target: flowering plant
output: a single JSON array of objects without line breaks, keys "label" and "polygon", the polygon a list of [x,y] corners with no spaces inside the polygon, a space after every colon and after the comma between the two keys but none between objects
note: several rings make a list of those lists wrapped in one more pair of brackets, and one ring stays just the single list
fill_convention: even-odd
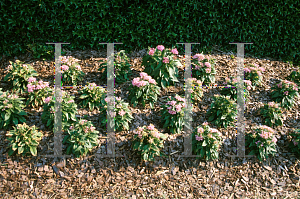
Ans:
[{"label": "flowering plant", "polygon": [[96,146],[98,146],[99,142],[99,131],[96,131],[95,128],[91,122],[92,121],[82,120],[81,119],[72,125],[66,126],[67,135],[65,136],[63,140],[63,144],[67,144],[67,150],[66,152],[69,156],[69,154],[73,153],[77,158],[83,155],[85,155],[90,151]]},{"label": "flowering plant", "polygon": [[[131,114],[131,112],[128,107],[128,103],[125,103],[124,100],[119,97],[117,97],[115,103],[115,109],[114,107],[115,112],[110,112],[111,117],[114,117],[115,119],[115,128],[117,131],[121,131],[124,129],[129,130],[129,124],[133,118]],[[101,98],[101,103],[102,105],[100,111],[100,118],[99,116],[100,124],[103,128],[104,127],[106,126],[107,120],[106,118],[108,113],[107,112],[107,104],[108,102],[111,103],[108,97],[106,97],[106,99],[104,94]]]},{"label": "flowering plant", "polygon": [[[123,83],[129,80],[129,78],[128,77],[132,75],[131,66],[130,62],[129,64],[129,59],[125,53],[125,50],[122,50],[116,54],[115,55],[114,68],[115,66],[115,76],[114,76],[116,84],[117,83]],[[104,63],[100,64],[100,68],[97,70],[102,71],[104,67],[105,70],[101,76],[101,79],[107,81],[107,59]]]},{"label": "flowering plant", "polygon": [[85,74],[82,70],[80,66],[80,65],[76,62],[80,60],[74,58],[70,56],[66,57],[67,56],[62,56],[61,59],[61,64],[62,82],[63,86],[69,85],[69,86],[73,85],[77,85],[78,82],[83,81],[83,78]]},{"label": "flowering plant", "polygon": [[212,103],[210,108],[207,113],[208,119],[208,121],[213,121],[213,123],[220,127],[221,126],[227,128],[227,126],[233,126],[237,115],[237,110],[236,108],[237,104],[227,96],[223,96],[215,95],[213,98],[213,103]]},{"label": "flowering plant", "polygon": [[248,67],[244,68],[244,74],[245,80],[250,80],[252,83],[252,87],[254,91],[255,89],[255,87],[262,84],[262,72],[266,71],[265,70],[263,67],[259,67],[259,65],[257,64],[248,64],[250,65],[249,69]]},{"label": "flowering plant", "polygon": [[[230,77],[231,78],[226,78],[226,83],[223,83],[227,86],[225,88],[224,86],[220,92],[221,94],[226,96],[230,96],[231,99],[236,100],[237,100],[237,91],[238,79]],[[249,80],[243,80],[244,84],[244,101],[248,101],[249,99],[248,100],[249,94],[250,89],[251,91],[251,81]],[[235,87],[236,88],[228,87],[231,86]]]},{"label": "flowering plant", "polygon": [[[77,113],[77,106],[75,102],[74,101],[75,96],[70,96],[67,92],[63,91],[62,92],[61,104],[62,110],[62,127],[63,127],[67,124],[71,124],[75,122],[76,122],[76,118],[75,114]],[[41,117],[42,121],[48,128],[53,129],[54,125],[54,118],[55,106],[54,108],[55,102],[55,97],[53,100],[53,96],[48,96],[44,101],[45,103],[43,107],[43,112]]]},{"label": "flowering plant", "polygon": [[273,155],[277,152],[276,145],[277,139],[274,135],[274,130],[271,128],[267,126],[263,125],[256,128],[254,133],[246,133],[245,138],[245,146],[249,148],[250,152],[249,155],[254,155],[258,154],[258,157],[260,161],[265,160],[269,155]]},{"label": "flowering plant", "polygon": [[203,91],[201,85],[202,87],[202,83],[201,81],[196,79],[197,78],[189,78],[189,79],[191,82],[191,101],[193,104],[197,101],[200,101],[202,96],[203,96]]},{"label": "flowering plant", "polygon": [[0,124],[0,128],[8,129],[12,124],[16,125],[20,122],[23,123],[27,120],[23,117],[28,114],[22,110],[25,108],[25,107],[22,100],[26,99],[24,98],[20,98],[16,95],[15,94],[11,95],[8,94],[8,90],[7,92],[1,92],[2,88],[0,88],[0,107],[1,111]]},{"label": "flowering plant", "polygon": [[166,158],[166,155],[159,151],[164,147],[163,143],[164,141],[167,137],[166,135],[161,133],[157,130],[153,124],[151,124],[148,126],[138,127],[137,129],[132,132],[135,134],[133,138],[134,140],[132,146],[133,150],[137,150],[140,153],[142,161],[154,161],[154,157],[157,156],[165,156]]},{"label": "flowering plant", "polygon": [[164,49],[166,48],[162,45],[158,45],[157,48],[152,48],[148,47],[149,51],[148,54],[143,57],[142,65],[145,66],[144,72],[148,73],[146,74],[151,74],[158,83],[158,85],[163,87],[164,88],[165,88],[170,85],[174,85],[174,82],[178,82],[178,66],[182,66],[182,65],[179,60],[174,56],[178,54],[178,52],[176,48],[175,48],[170,51],[169,49]]},{"label": "flowering plant", "polygon": [[33,77],[29,77],[28,80],[28,85],[27,83],[28,90],[27,92],[29,93],[27,103],[26,101],[26,106],[30,105],[29,104],[33,107],[36,107],[40,105],[43,105],[44,103],[45,98],[51,95],[53,89],[49,88],[49,83],[47,82],[43,82],[41,79],[38,83],[36,80],[37,79]]},{"label": "flowering plant", "polygon": [[273,102],[269,102],[268,104],[264,104],[264,106],[260,108],[259,112],[262,116],[264,119],[265,124],[272,127],[273,125],[278,126],[280,125],[281,127],[283,124],[282,113],[280,108],[277,104]]},{"label": "flowering plant", "polygon": [[196,155],[200,155],[200,157],[197,157],[198,159],[203,158],[207,160],[214,159],[218,159],[219,157],[219,153],[218,151],[222,143],[222,134],[216,129],[211,128],[209,127],[207,122],[206,122],[201,125],[203,126],[198,126],[192,134],[192,141],[193,151]]},{"label": "flowering plant", "polygon": [[10,143],[9,149],[10,149],[8,153],[10,157],[12,155],[13,155],[17,150],[19,155],[20,154],[26,155],[30,153],[34,156],[38,155],[37,154],[37,146],[39,145],[39,141],[42,139],[43,135],[41,132],[37,131],[36,126],[30,127],[25,123],[21,124],[23,125],[19,124],[12,130],[7,133],[6,136],[8,136],[7,139]]},{"label": "flowering plant", "polygon": [[300,143],[299,145],[300,137],[300,129],[295,129],[295,131],[291,133],[290,132],[288,136],[289,138],[289,147],[293,153],[296,153],[299,157],[300,153]]},{"label": "flowering plant", "polygon": [[210,84],[215,82],[215,76],[216,72],[215,67],[215,59],[210,59],[208,54],[206,57],[201,53],[202,54],[195,54],[192,58],[191,63],[192,61],[192,77],[196,78],[201,80],[205,85]]},{"label": "flowering plant", "polygon": [[150,77],[147,73],[141,72],[139,77],[133,79],[132,84],[129,89],[129,94],[128,98],[131,99],[131,103],[135,106],[136,106],[138,102],[142,102],[142,103],[145,108],[145,103],[148,102],[150,103],[150,107],[154,109],[154,104],[157,100],[157,95],[161,94],[160,93],[160,88],[156,85],[156,81]]},{"label": "flowering plant", "polygon": [[290,80],[298,85],[299,88],[300,86],[300,69],[297,69],[293,70],[289,76],[288,75],[287,79]]},{"label": "flowering plant", "polygon": [[8,74],[4,77],[4,81],[7,81],[12,89],[14,91],[21,92],[22,95],[26,90],[27,82],[27,81],[29,77],[38,76],[37,72],[36,72],[32,66],[28,64],[23,64],[25,63],[18,60],[17,59],[15,63],[14,63],[10,61],[10,64],[8,68]]},{"label": "flowering plant", "polygon": [[180,133],[183,127],[184,119],[184,113],[185,103],[185,99],[180,97],[180,96],[177,95],[174,97],[169,96],[165,105],[162,105],[161,115],[162,120],[164,123],[163,129],[164,128],[168,128],[172,134],[175,134]]},{"label": "flowering plant", "polygon": [[99,111],[100,107],[101,103],[100,104],[100,99],[103,94],[105,94],[105,88],[101,87],[102,86],[96,87],[97,85],[94,83],[90,83],[89,82],[88,87],[84,87],[84,89],[79,91],[79,95],[80,94],[82,95],[78,98],[82,99],[80,102],[80,103],[83,107],[87,107],[87,105],[92,112],[96,107]]},{"label": "flowering plant", "polygon": [[294,104],[294,100],[295,96],[299,96],[298,90],[298,86],[293,82],[291,82],[287,80],[281,80],[281,82],[275,86],[274,86],[270,88],[274,91],[271,92],[271,98],[275,99],[276,102],[281,102],[281,106],[284,108],[291,109]]}]

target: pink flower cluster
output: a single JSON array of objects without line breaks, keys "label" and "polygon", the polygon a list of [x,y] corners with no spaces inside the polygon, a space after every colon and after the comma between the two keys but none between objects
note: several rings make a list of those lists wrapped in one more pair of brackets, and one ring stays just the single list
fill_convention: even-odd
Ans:
[{"label": "pink flower cluster", "polygon": [[[166,109],[170,110],[168,112],[173,115],[175,115],[175,114],[180,112],[182,107],[183,109],[185,106],[185,104],[184,103],[180,103],[176,105],[176,101],[172,100],[173,101],[169,101],[165,104],[167,105],[171,105]],[[176,95],[175,98],[176,99],[179,101],[185,102],[185,99],[180,97],[181,96]],[[174,109],[175,107],[176,111],[172,110],[173,109]]]},{"label": "pink flower cluster", "polygon": [[193,59],[198,59],[198,61],[201,61],[205,59],[205,56],[202,54],[195,54],[193,57]]},{"label": "pink flower cluster", "polygon": [[64,72],[65,71],[69,69],[70,68],[66,65],[62,65],[61,68]]},{"label": "pink flower cluster", "polygon": [[163,63],[169,63],[169,58],[168,57],[164,57],[163,59]]},{"label": "pink flower cluster", "polygon": [[123,110],[121,110],[117,113],[121,116],[123,116],[127,113]]},{"label": "pink flower cluster", "polygon": [[[49,87],[49,83],[47,82],[42,82],[44,81],[40,80],[37,85],[36,80],[36,78],[30,77],[28,80],[29,84],[27,86],[28,88],[28,92],[33,92],[33,90],[38,90],[42,89],[46,87]],[[30,84],[32,83],[35,82],[35,85]]]},{"label": "pink flower cluster", "polygon": [[268,105],[270,107],[278,108],[278,104],[276,104],[273,102],[269,102]]},{"label": "pink flower cluster", "polygon": [[198,141],[202,141],[204,138],[201,136],[195,135],[195,139]]},{"label": "pink flower cluster", "polygon": [[[287,81],[289,80],[285,80],[283,81],[287,86],[285,87],[289,87],[289,85],[292,85],[293,86],[293,90],[298,91],[298,87],[297,84],[296,84],[293,82]],[[279,88],[282,88],[282,83],[281,81],[278,85],[277,83],[277,87]],[[288,95],[288,91],[287,91],[283,93],[286,95]]]},{"label": "pink flower cluster", "polygon": [[[149,74],[142,72],[140,73],[140,77],[134,78],[132,81],[132,85],[134,86],[141,87],[139,86],[144,86],[148,84],[148,82],[155,85],[157,84],[155,80],[151,78],[153,77],[149,76],[147,75]],[[147,81],[144,81],[145,80]]]},{"label": "pink flower cluster", "polygon": [[257,73],[260,77],[262,74],[260,73],[265,71],[265,68],[261,67],[259,67],[259,65],[255,63],[256,64],[253,64],[255,67],[244,68],[244,72],[246,73],[250,73],[252,71],[257,71]]}]

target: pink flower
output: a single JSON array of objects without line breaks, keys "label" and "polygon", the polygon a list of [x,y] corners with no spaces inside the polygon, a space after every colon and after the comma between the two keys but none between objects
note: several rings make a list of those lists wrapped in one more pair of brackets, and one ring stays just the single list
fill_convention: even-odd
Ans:
[{"label": "pink flower", "polygon": [[32,77],[29,77],[28,80],[29,83],[37,81],[36,80],[36,78]]},{"label": "pink flower", "polygon": [[211,68],[206,68],[206,73],[210,73],[211,72]]},{"label": "pink flower", "polygon": [[173,115],[177,114],[176,113],[176,111],[169,110],[168,112]]},{"label": "pink flower", "polygon": [[260,77],[262,75],[260,71],[257,71],[257,73]]},{"label": "pink flower", "polygon": [[252,64],[256,67],[259,67],[259,65],[255,63],[256,64]]},{"label": "pink flower", "polygon": [[205,59],[205,56],[202,54],[197,54],[195,55],[194,55],[193,59],[198,58],[198,61],[201,61]]},{"label": "pink flower", "polygon": [[169,63],[169,59],[166,57],[162,58],[164,59],[163,62],[164,63]]},{"label": "pink flower", "polygon": [[70,68],[66,65],[62,65],[61,67],[63,71],[68,70]]},{"label": "pink flower", "polygon": [[293,89],[293,90],[298,91],[298,88],[294,86]]},{"label": "pink flower", "polygon": [[181,107],[182,107],[180,103],[179,105],[175,105],[176,111],[179,112],[181,111]]},{"label": "pink flower", "polygon": [[76,65],[76,68],[79,70],[81,70],[81,67],[78,65]]},{"label": "pink flower", "polygon": [[145,80],[149,81],[151,78],[150,76],[145,76],[144,79]]},{"label": "pink flower", "polygon": [[249,80],[244,80],[244,81],[247,85],[251,86],[251,81]]},{"label": "pink flower", "polygon": [[172,109],[172,106],[166,108],[169,110]]},{"label": "pink flower", "polygon": [[116,100],[119,101],[121,100],[121,97],[116,97]]},{"label": "pink flower", "polygon": [[152,131],[151,133],[153,137],[160,138],[160,135],[158,131]]},{"label": "pink flower", "polygon": [[44,101],[45,103],[49,103],[51,101],[51,97],[47,97]]},{"label": "pink flower", "polygon": [[203,66],[205,65],[201,62],[199,63],[202,68]]},{"label": "pink flower", "polygon": [[271,107],[272,107],[276,104],[274,102],[270,102],[267,104]]},{"label": "pink flower", "polygon": [[67,102],[70,103],[74,102],[74,100],[72,99]]},{"label": "pink flower", "polygon": [[162,51],[166,48],[162,45],[158,45],[157,48],[158,50]]},{"label": "pink flower", "polygon": [[118,114],[121,116],[125,115],[127,113],[123,110],[121,110],[121,112],[120,110]]},{"label": "pink flower", "polygon": [[177,102],[173,100],[168,103],[173,106],[176,104],[176,103]]},{"label": "pink flower", "polygon": [[278,85],[277,83],[278,88],[282,88],[282,83],[281,81]]},{"label": "pink flower", "polygon": [[277,142],[277,138],[274,136],[272,140],[272,142],[276,143]]},{"label": "pink flower", "polygon": [[171,50],[172,53],[177,55],[178,53],[177,49],[175,48]]},{"label": "pink flower", "polygon": [[154,130],[155,126],[152,124],[151,124],[146,128],[149,130]]},{"label": "pink flower", "polygon": [[115,107],[119,108],[122,108],[122,105],[119,104]]},{"label": "pink flower", "polygon": [[152,55],[150,56],[154,55],[155,49],[154,48],[150,48],[149,53],[149,55]]},{"label": "pink flower", "polygon": [[147,85],[147,81],[142,81],[141,80],[140,85],[143,86]]},{"label": "pink flower", "polygon": [[148,74],[144,72],[141,72],[140,75],[141,78],[143,78],[147,76],[148,76]]},{"label": "pink flower", "polygon": [[200,66],[196,65],[195,68],[197,70],[201,69],[200,68]]},{"label": "pink flower", "polygon": [[247,86],[247,90],[251,90],[251,87],[249,86]]},{"label": "pink flower", "polygon": [[149,82],[150,83],[151,83],[156,85],[156,81],[154,79],[150,79]]},{"label": "pink flower", "polygon": [[252,71],[248,68],[244,68],[244,72],[249,73]]},{"label": "pink flower", "polygon": [[204,132],[204,129],[201,127],[197,129],[197,132],[201,134],[202,133]]},{"label": "pink flower", "polygon": [[195,135],[195,139],[198,141],[202,141],[203,139],[203,137],[201,136]]},{"label": "pink flower", "polygon": [[37,85],[36,89],[38,90],[43,88],[42,87],[41,85]]},{"label": "pink flower", "polygon": [[105,102],[108,102],[109,101],[107,97],[105,98]]},{"label": "pink flower", "polygon": [[284,94],[287,95],[288,95],[288,91],[285,91]]},{"label": "pink flower", "polygon": [[265,71],[265,68],[261,67],[259,67],[259,70],[263,72]]},{"label": "pink flower", "polygon": [[201,125],[205,125],[204,126],[209,124],[207,123],[209,122],[205,122]]},{"label": "pink flower", "polygon": [[211,66],[212,65],[208,62],[206,62],[204,63],[206,67],[210,68]]}]

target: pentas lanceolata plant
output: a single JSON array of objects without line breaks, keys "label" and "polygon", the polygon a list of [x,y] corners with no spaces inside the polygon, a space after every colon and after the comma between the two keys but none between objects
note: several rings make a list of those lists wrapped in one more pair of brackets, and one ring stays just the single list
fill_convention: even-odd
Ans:
[{"label": "pentas lanceolata plant", "polygon": [[167,137],[166,135],[161,133],[157,130],[153,124],[151,124],[148,126],[138,127],[137,129],[132,132],[135,134],[133,138],[133,142],[132,146],[133,150],[137,150],[141,156],[142,161],[154,161],[155,156],[165,156],[166,158],[166,155],[159,151],[165,146],[163,145],[164,141]]},{"label": "pentas lanceolata plant", "polygon": [[[237,91],[238,79],[236,78],[231,77],[229,78],[225,78],[226,82],[223,84],[227,85],[221,89],[223,90],[220,91],[221,94],[226,96],[230,96],[230,99],[237,100]],[[252,87],[251,87],[252,85],[250,80],[243,80],[244,84],[244,94],[243,99],[244,101],[248,101],[249,93]]]},{"label": "pentas lanceolata plant", "polygon": [[22,123],[26,122],[24,116],[28,114],[22,110],[26,107],[23,104],[23,100],[26,98],[18,98],[20,97],[14,94],[10,95],[9,96],[8,92],[1,92],[2,88],[0,88],[0,108],[1,112],[0,123],[0,128],[3,129],[1,128],[7,129],[11,127],[11,125],[17,125],[19,122]]},{"label": "pentas lanceolata plant", "polygon": [[203,95],[202,83],[201,81],[196,79],[197,78],[189,78],[189,79],[191,82],[191,101],[193,104],[197,101],[199,102],[201,99]]},{"label": "pentas lanceolata plant", "polygon": [[293,82],[291,82],[287,80],[280,80],[282,81],[278,84],[270,88],[274,91],[271,92],[271,98],[275,100],[277,102],[281,102],[281,107],[288,109],[291,109],[294,104],[294,98],[299,96],[298,90],[298,86]]},{"label": "pentas lanceolata plant", "polygon": [[68,134],[65,136],[63,140],[63,144],[67,144],[67,149],[66,153],[69,155],[70,154],[74,154],[77,158],[87,154],[90,151],[99,144],[99,131],[94,130],[96,129],[90,121],[80,119],[80,120],[75,123],[72,125],[65,126],[66,131],[64,131]]},{"label": "pentas lanceolata plant", "polygon": [[290,80],[298,85],[299,88],[300,86],[300,69],[297,69],[293,70],[289,76],[288,75],[287,79]]},{"label": "pentas lanceolata plant", "polygon": [[61,59],[61,64],[62,82],[63,86],[71,86],[79,84],[77,83],[83,81],[83,78],[85,74],[82,70],[80,66],[80,65],[76,62],[80,60],[74,58],[70,56],[66,57],[67,56],[62,56]]},{"label": "pentas lanceolata plant", "polygon": [[49,96],[52,94],[53,91],[50,87],[49,89],[49,84],[48,82],[44,82],[41,80],[37,82],[36,79],[37,78],[31,77],[28,80],[28,85],[27,83],[28,91],[27,89],[28,95],[28,99],[26,103],[26,106],[31,105],[29,106],[36,107],[37,107],[44,104],[44,100]]},{"label": "pentas lanceolata plant", "polygon": [[289,148],[294,154],[295,152],[297,156],[300,156],[300,129],[295,129],[295,131],[291,133],[289,133]]},{"label": "pentas lanceolata plant", "polygon": [[265,70],[265,68],[261,67],[260,68],[258,64],[248,64],[251,66],[244,68],[244,74],[245,80],[250,80],[252,83],[252,87],[254,91],[256,87],[257,86],[262,84],[262,77],[263,79],[262,72],[266,71]]},{"label": "pentas lanceolata plant", "polygon": [[[117,131],[121,131],[125,129],[125,130],[129,130],[129,124],[133,118],[133,117],[129,108],[128,107],[129,104],[124,102],[124,100],[120,97],[116,97],[115,106],[115,112],[109,112],[110,116],[115,118],[115,128]],[[106,127],[107,121],[107,103],[111,103],[108,97],[104,97],[106,96],[104,94],[101,98],[101,105],[99,121],[100,119],[100,125],[104,128]]]},{"label": "pentas lanceolata plant", "polygon": [[[62,127],[69,124],[76,122],[76,120],[77,106],[75,102],[74,101],[75,96],[70,96],[67,92],[63,91],[62,92],[61,104],[62,110]],[[44,101],[45,103],[43,107],[43,112],[41,117],[42,121],[49,129],[53,129],[54,125],[55,102],[55,99],[52,97],[54,94],[53,92],[52,96],[51,96],[47,97]]]},{"label": "pentas lanceolata plant", "polygon": [[249,155],[258,155],[258,157],[260,161],[264,160],[270,156],[268,155],[275,155],[277,151],[276,147],[277,145],[277,139],[274,134],[274,130],[272,128],[263,125],[256,128],[254,133],[247,133],[245,136],[245,146],[249,148],[250,152]]},{"label": "pentas lanceolata plant", "polygon": [[37,130],[36,126],[30,127],[25,123],[21,124],[23,125],[20,124],[12,130],[7,133],[6,135],[9,142],[9,150],[8,155],[10,156],[14,154],[16,151],[18,154],[27,155],[31,154],[34,156],[38,155],[37,154],[37,146],[39,145],[39,141],[42,139],[43,135],[41,132],[37,131]]},{"label": "pentas lanceolata plant", "polygon": [[85,108],[88,107],[92,112],[96,107],[99,111],[100,109],[101,104],[100,100],[102,95],[105,95],[105,88],[101,87],[95,87],[98,86],[94,83],[88,83],[88,86],[83,89],[79,91],[81,102],[80,100],[80,105]]},{"label": "pentas lanceolata plant", "polygon": [[215,95],[213,98],[213,103],[212,103],[210,108],[207,113],[208,119],[208,121],[212,121],[213,123],[219,127],[225,127],[225,129],[229,126],[234,126],[234,121],[236,120],[237,112],[237,104],[227,96],[223,96]]},{"label": "pentas lanceolata plant", "polygon": [[191,61],[192,63],[192,77],[199,79],[203,82],[204,85],[208,85],[215,82],[215,76],[216,72],[215,67],[215,59],[211,59],[210,60],[209,55],[205,56],[201,53],[202,54],[197,54],[193,56]]},{"label": "pentas lanceolata plant", "polygon": [[149,49],[148,54],[143,57],[142,65],[145,66],[144,72],[151,75],[157,81],[158,85],[163,87],[164,88],[168,87],[166,86],[174,85],[175,82],[178,82],[178,68],[176,67],[182,66],[182,65],[175,55],[179,54],[178,53],[177,49],[175,48],[170,51],[169,49],[164,49],[166,48],[162,45],[158,45],[157,48],[147,48]]},{"label": "pentas lanceolata plant", "polygon": [[[129,62],[129,59],[125,53],[125,50],[122,50],[116,54],[115,53],[114,67],[115,71],[115,76],[114,76],[116,84],[117,83],[123,83],[129,80],[129,78],[132,74],[131,67],[130,69],[131,65]],[[101,79],[107,81],[107,58],[106,61],[104,63],[100,64],[100,68],[97,70],[102,71],[104,67],[104,69],[105,69],[101,76]]]},{"label": "pentas lanceolata plant", "polygon": [[154,103],[156,103],[157,99],[157,95],[161,94],[160,93],[160,87],[156,86],[156,82],[150,75],[149,77],[147,73],[141,72],[139,77],[133,79],[132,84],[129,88],[129,95],[128,97],[131,103],[135,107],[140,101],[145,108],[145,103],[149,103],[151,108],[154,108]]},{"label": "pentas lanceolata plant", "polygon": [[27,89],[26,87],[28,82],[27,81],[29,77],[38,76],[37,72],[36,72],[32,66],[28,64],[23,64],[25,63],[18,60],[17,59],[15,63],[14,63],[10,61],[10,64],[8,68],[8,74],[4,77],[4,81],[6,81],[9,83],[9,87],[12,88],[13,91],[20,92],[21,92],[22,95]]},{"label": "pentas lanceolata plant", "polygon": [[181,97],[178,95],[177,95],[174,97],[169,96],[165,105],[162,105],[161,116],[161,118],[164,124],[163,128],[167,128],[172,134],[176,134],[180,133],[183,127],[184,123],[184,113],[185,103],[185,99]]},{"label": "pentas lanceolata plant", "polygon": [[269,102],[268,104],[264,104],[264,106],[260,108],[259,113],[263,117],[264,121],[264,124],[269,125],[267,126],[273,127],[273,125],[278,126],[282,126],[283,124],[282,113],[281,109],[278,104],[277,104],[273,102]]},{"label": "pentas lanceolata plant", "polygon": [[201,159],[207,159],[205,160],[218,159],[219,157],[219,151],[220,147],[222,144],[222,134],[216,129],[211,128],[209,127],[207,121],[200,126],[198,126],[192,134],[192,144],[193,154],[201,156],[196,158]]}]

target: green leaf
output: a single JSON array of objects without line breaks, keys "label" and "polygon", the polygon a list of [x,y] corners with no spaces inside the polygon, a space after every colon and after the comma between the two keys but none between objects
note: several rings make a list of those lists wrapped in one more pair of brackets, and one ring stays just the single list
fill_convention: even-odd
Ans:
[{"label": "green leaf", "polygon": [[5,121],[9,120],[11,113],[9,112],[8,111],[5,115],[4,121],[5,119]]},{"label": "green leaf", "polygon": [[23,153],[24,149],[25,148],[21,146],[21,147],[18,148],[18,154],[19,154]]},{"label": "green leaf", "polygon": [[209,117],[208,121],[213,121],[214,120],[214,116],[213,115]]},{"label": "green leaf", "polygon": [[13,118],[13,122],[16,126],[18,123],[18,119],[17,118]]},{"label": "green leaf", "polygon": [[38,155],[37,154],[37,150],[36,147],[32,146],[29,146],[31,154],[34,156]]}]

